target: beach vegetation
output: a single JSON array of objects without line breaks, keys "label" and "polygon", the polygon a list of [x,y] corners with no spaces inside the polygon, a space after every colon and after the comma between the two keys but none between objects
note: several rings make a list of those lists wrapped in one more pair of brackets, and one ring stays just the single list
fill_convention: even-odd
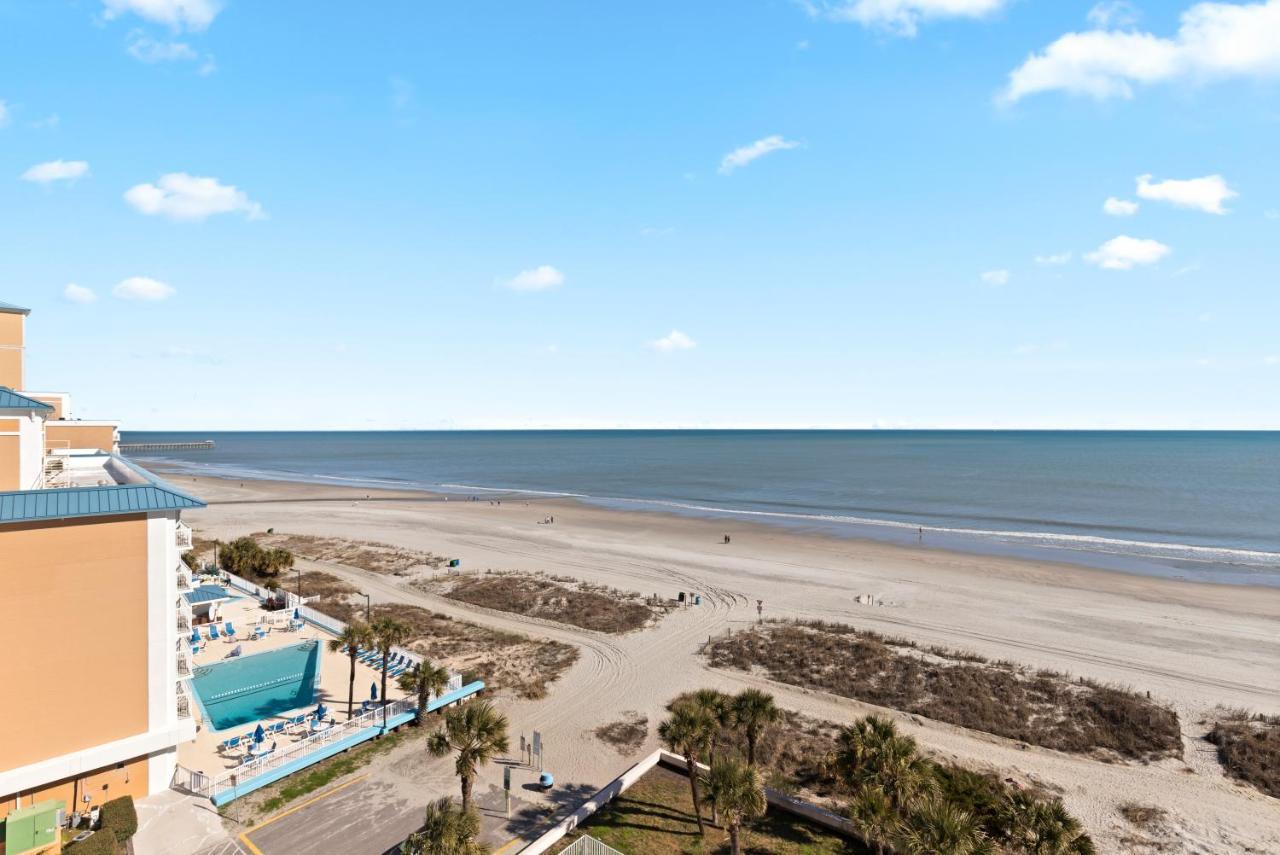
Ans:
[{"label": "beach vegetation", "polygon": [[401,675],[398,679],[400,687],[405,691],[417,696],[415,722],[419,726],[424,726],[428,714],[427,709],[432,695],[439,695],[447,687],[450,677],[449,671],[445,668],[435,665],[429,661],[424,660],[414,668]]},{"label": "beach vegetation", "polygon": [[623,718],[596,728],[594,732],[597,738],[610,745],[623,755],[631,755],[640,749],[648,735],[648,718],[641,713],[630,711],[623,714]]},{"label": "beach vegetation", "polygon": [[842,625],[813,622],[773,622],[711,641],[704,650],[713,666],[750,672],[762,670],[772,679],[809,689],[815,689],[1052,749],[1144,761],[1182,754],[1181,730],[1176,712],[1138,693],[1054,672],[1032,671],[1012,663],[987,661],[972,654],[937,648],[924,649],[906,640],[892,638]]},{"label": "beach vegetation", "polygon": [[431,553],[383,543],[335,537],[284,533],[271,531],[255,533],[252,537],[265,547],[282,548],[306,559],[340,564],[378,574],[404,576],[420,568],[438,569],[447,559]]},{"label": "beach vegetation", "polygon": [[1227,774],[1275,798],[1280,798],[1280,716],[1251,715],[1242,711],[1229,711],[1215,723],[1207,738],[1217,747],[1219,759]]},{"label": "beach vegetation", "polygon": [[367,624],[354,620],[346,624],[342,634],[328,642],[330,649],[336,651],[345,649],[349,660],[349,679],[348,720],[352,717],[354,701],[354,685],[356,674],[356,665],[362,649],[372,643],[372,636],[370,628]]},{"label": "beach vegetation", "polygon": [[390,660],[394,648],[405,643],[410,633],[410,627],[390,616],[378,618],[369,625],[369,636],[380,657],[381,665],[380,671],[381,693],[380,697],[384,706],[384,717],[387,700],[387,685]]},{"label": "beach vegetation", "polygon": [[740,841],[743,822],[764,816],[767,809],[763,780],[758,770],[731,758],[722,758],[711,765],[707,777],[707,792],[709,800],[717,806],[719,821],[728,830],[731,855],[740,855],[741,849]]},{"label": "beach vegetation", "polygon": [[484,855],[490,850],[476,840],[480,830],[480,819],[474,811],[466,811],[453,804],[451,798],[443,797],[428,804],[421,829],[410,836],[400,847],[401,855]]},{"label": "beach vegetation", "polygon": [[700,835],[705,833],[699,788],[698,764],[710,749],[717,722],[713,713],[689,695],[672,704],[668,718],[659,725],[659,736],[672,752],[684,756],[687,766],[687,774],[694,817]]},{"label": "beach vegetation", "polygon": [[71,843],[66,846],[65,851],[68,855],[118,855],[121,851],[120,845],[115,836],[110,830],[103,828],[78,843]]},{"label": "beach vegetation", "polygon": [[294,555],[286,549],[275,547],[264,548],[252,537],[240,537],[222,546],[218,558],[219,566],[222,570],[252,581],[271,581],[294,566]]},{"label": "beach vegetation", "polygon": [[427,748],[433,756],[440,757],[455,754],[455,770],[460,780],[463,812],[470,812],[473,785],[478,769],[509,750],[508,719],[487,701],[474,701],[446,710],[442,728],[428,738]]},{"label": "beach vegetation", "polygon": [[767,729],[777,723],[781,718],[781,712],[774,702],[772,695],[756,689],[746,689],[734,696],[733,700],[734,722],[745,738],[747,763],[754,767],[756,763],[756,749],[760,739]]}]

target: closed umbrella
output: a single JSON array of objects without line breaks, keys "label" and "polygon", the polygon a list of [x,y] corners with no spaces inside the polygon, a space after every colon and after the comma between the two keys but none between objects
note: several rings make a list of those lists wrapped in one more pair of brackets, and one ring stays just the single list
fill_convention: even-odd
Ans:
[{"label": "closed umbrella", "polygon": [[327,709],[323,703],[319,703],[315,711],[315,718],[318,720],[323,719],[328,713]]},{"label": "closed umbrella", "polygon": [[378,686],[376,682],[371,684],[371,700],[376,701],[378,698]]},{"label": "closed umbrella", "polygon": [[259,744],[263,742],[265,738],[265,730],[260,722],[255,729],[253,736],[253,741]]}]

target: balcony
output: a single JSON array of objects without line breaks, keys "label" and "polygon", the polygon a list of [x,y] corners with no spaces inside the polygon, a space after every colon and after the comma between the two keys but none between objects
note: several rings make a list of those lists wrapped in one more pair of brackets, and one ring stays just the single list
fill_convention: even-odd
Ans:
[{"label": "balcony", "polygon": [[191,707],[189,698],[181,684],[178,684],[176,699],[177,715],[179,719],[187,719],[191,718]]},{"label": "balcony", "polygon": [[175,545],[179,552],[186,552],[193,548],[193,534],[191,528],[183,522],[177,522],[175,528]]},{"label": "balcony", "polygon": [[179,654],[177,657],[177,672],[180,677],[186,677],[191,675],[190,661],[187,656],[183,654]]}]

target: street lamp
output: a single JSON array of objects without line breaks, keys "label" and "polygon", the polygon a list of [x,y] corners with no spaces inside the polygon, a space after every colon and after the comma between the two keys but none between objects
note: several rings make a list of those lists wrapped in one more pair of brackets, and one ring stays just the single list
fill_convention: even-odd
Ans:
[{"label": "street lamp", "polygon": [[358,592],[358,594],[366,599],[366,623],[371,623],[371,604],[370,595],[363,592]]}]

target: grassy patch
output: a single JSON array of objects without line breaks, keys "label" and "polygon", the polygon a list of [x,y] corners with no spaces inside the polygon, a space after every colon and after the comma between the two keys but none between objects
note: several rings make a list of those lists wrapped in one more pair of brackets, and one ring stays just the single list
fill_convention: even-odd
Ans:
[{"label": "grassy patch", "polygon": [[[553,852],[559,852],[584,833],[628,855],[678,855],[728,852],[727,831],[709,824],[705,837],[698,836],[687,779],[660,767],[651,771],[632,787],[591,818],[578,832],[571,833]],[[821,830],[776,809],[770,809],[762,819],[745,825],[742,832],[744,853],[773,853],[777,855],[834,855],[838,853],[862,853],[867,851],[838,836]]]},{"label": "grassy patch", "polygon": [[407,739],[417,738],[424,733],[415,729],[403,729],[380,738],[363,743],[343,753],[336,755],[257,792],[250,797],[254,800],[251,811],[259,817],[276,812],[295,800],[321,789],[338,779],[361,769],[378,756],[392,750]]},{"label": "grassy patch", "polygon": [[1126,802],[1119,807],[1120,814],[1131,824],[1140,829],[1148,830],[1161,824],[1166,815],[1166,811],[1159,807],[1151,805],[1145,805],[1133,802]]},{"label": "grassy patch", "polygon": [[625,756],[633,754],[642,746],[648,734],[648,718],[642,714],[635,712],[624,713],[623,719],[598,727],[594,732],[597,738],[611,746],[621,754]]},{"label": "grassy patch", "polygon": [[1132,692],[1050,671],[1034,671],[1005,662],[991,662],[974,655],[938,648],[921,648],[911,642],[835,624],[809,623],[772,623],[711,642],[705,651],[713,667],[765,672],[774,680],[827,692],[1044,747],[1076,753],[1096,752],[1140,760],[1181,755],[1181,734],[1176,713]]},{"label": "grassy patch", "polygon": [[418,582],[417,586],[427,591],[486,608],[555,621],[601,632],[623,633],[643,628],[662,613],[662,608],[644,599],[640,594],[592,584],[568,577],[553,577],[537,573],[489,572],[484,574],[446,576]]},{"label": "grassy patch", "polygon": [[1248,784],[1273,797],[1280,798],[1280,716],[1249,715],[1242,712],[1231,712],[1215,724],[1208,737],[1209,741],[1217,746],[1220,761],[1229,775]]},{"label": "grassy patch", "polygon": [[[578,650],[571,645],[488,628],[455,619],[417,606],[402,604],[375,604],[372,608],[372,618],[390,617],[400,621],[410,628],[408,646],[432,661],[462,673],[465,681],[482,678],[491,690],[507,689],[524,698],[540,698],[546,695],[548,685],[556,680],[577,660]],[[364,617],[364,606],[343,602],[337,602],[321,608],[325,613],[344,621]]]},{"label": "grassy patch", "polygon": [[446,559],[430,553],[381,543],[332,537],[282,533],[259,533],[250,535],[264,546],[285,548],[298,556],[312,560],[333,562],[380,574],[405,575],[416,569],[442,567]]}]

